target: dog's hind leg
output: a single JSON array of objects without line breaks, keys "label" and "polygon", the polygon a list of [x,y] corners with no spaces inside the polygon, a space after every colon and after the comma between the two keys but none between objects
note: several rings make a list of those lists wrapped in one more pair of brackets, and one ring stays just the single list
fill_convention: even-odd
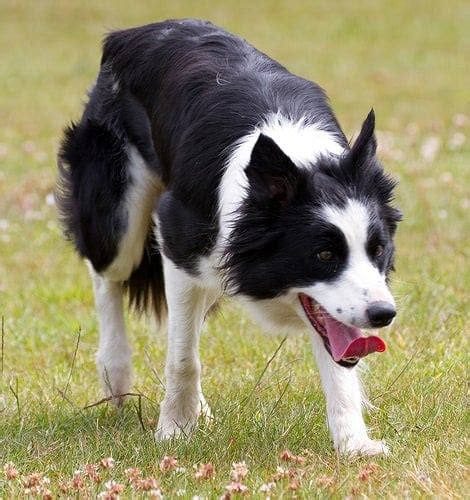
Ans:
[{"label": "dog's hind leg", "polygon": [[131,361],[131,350],[126,336],[123,309],[123,297],[124,285],[142,261],[145,244],[150,230],[151,212],[158,192],[157,181],[135,149],[130,147],[127,167],[128,175],[128,184],[120,208],[123,230],[117,243],[116,255],[106,268],[98,273],[90,266],[93,283],[100,333],[99,346],[96,357],[98,373],[106,396],[112,397],[113,402],[120,405],[126,397],[122,396],[130,391],[132,370]]},{"label": "dog's hind leg", "polygon": [[161,404],[161,409],[155,437],[160,440],[179,435],[187,435],[196,423],[199,415],[210,416],[210,411],[206,403],[202,392],[200,379],[201,367],[199,356],[199,337],[206,314],[220,294],[212,290],[200,288],[193,278],[184,271],[177,268],[168,258],[163,257],[165,281],[165,291],[168,308],[168,346],[166,368],[166,388],[164,400]]},{"label": "dog's hind leg", "polygon": [[[118,405],[123,400],[119,395],[129,392],[131,381],[131,351],[126,337],[122,303],[124,286],[129,284],[130,296],[139,299],[143,296],[132,292],[141,287],[133,286],[133,273],[152,260],[144,252],[144,248],[149,245],[149,234],[151,230],[151,213],[161,185],[157,173],[147,163],[137,149],[126,137],[119,137],[105,125],[84,119],[80,124],[67,130],[59,156],[59,168],[60,174],[56,198],[66,235],[73,240],[78,251],[88,262],[93,281],[100,331],[100,338],[97,356],[97,368],[106,394]],[[143,272],[148,280],[151,274]]]},{"label": "dog's hind leg", "polygon": [[340,452],[346,454],[360,454],[367,455],[388,454],[388,447],[383,442],[370,439],[367,430],[362,414],[364,399],[356,367],[350,368],[341,366],[334,362],[332,358],[325,348],[322,341],[317,333],[313,333],[312,338],[315,356],[318,364],[327,405],[328,425],[336,449]]},{"label": "dog's hind leg", "polygon": [[130,389],[132,369],[131,362],[131,350],[126,335],[123,311],[123,284],[118,281],[112,281],[95,272],[91,264],[89,266],[92,279],[99,326],[99,345],[96,357],[97,368],[99,376],[105,395],[112,398],[113,403],[121,405]]}]

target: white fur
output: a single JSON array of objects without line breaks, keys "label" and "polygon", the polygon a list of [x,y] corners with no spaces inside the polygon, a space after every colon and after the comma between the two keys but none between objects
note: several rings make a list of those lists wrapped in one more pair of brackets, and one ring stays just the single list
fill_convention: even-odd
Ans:
[{"label": "white fur", "polygon": [[342,272],[339,279],[333,282],[320,282],[300,290],[312,297],[324,307],[337,320],[350,325],[367,328],[369,324],[366,310],[370,303],[377,301],[385,301],[394,305],[394,300],[386,284],[385,277],[371,261],[366,252],[367,235],[370,222],[369,212],[366,205],[357,200],[349,199],[344,208],[332,206],[323,207],[323,215],[325,220],[338,227],[344,235],[347,243],[349,255],[347,268]]},{"label": "white fur", "polygon": [[230,235],[233,225],[233,221],[239,208],[247,193],[248,185],[248,180],[244,170],[248,165],[253,148],[260,134],[259,128],[254,131],[241,139],[235,147],[229,159],[219,187],[219,222],[218,249],[221,253]]},{"label": "white fur", "polygon": [[131,363],[131,350],[126,337],[122,302],[123,292],[121,283],[111,281],[98,275],[89,263],[90,274],[92,278],[100,332],[99,345],[96,358],[98,372],[105,395],[112,397],[113,403],[120,405],[124,399],[123,395],[129,392],[131,385],[132,368]]},{"label": "white fur", "polygon": [[122,208],[127,225],[123,237],[119,244],[117,256],[108,268],[104,271],[103,275],[112,281],[126,281],[131,273],[140,263],[145,242],[148,233],[154,201],[161,187],[160,181],[156,175],[152,173],[135,147],[129,145],[128,150],[129,162],[128,166],[129,180],[125,199]]},{"label": "white fur", "polygon": [[298,121],[293,121],[285,117],[280,112],[269,116],[265,122],[260,128],[260,132],[272,138],[287,156],[298,166],[303,167],[307,167],[316,161],[322,156],[342,156],[344,148],[340,145],[332,134],[324,130],[321,123],[309,123],[305,118]]},{"label": "white fur", "polygon": [[305,330],[305,325],[298,313],[298,306],[299,302],[297,293],[290,293],[272,299],[256,300],[248,297],[238,296],[237,299],[257,322],[268,332],[285,332],[296,333]]},{"label": "white fur", "polygon": [[163,256],[166,298],[168,306],[168,346],[166,368],[166,388],[164,400],[161,404],[161,410],[156,433],[157,439],[165,439],[181,434],[187,434],[193,427],[201,413],[210,418],[210,410],[205,401],[202,391],[200,379],[201,365],[199,357],[199,336],[207,312],[217,298],[217,293],[200,287],[195,279],[182,270],[178,269],[169,259]]}]

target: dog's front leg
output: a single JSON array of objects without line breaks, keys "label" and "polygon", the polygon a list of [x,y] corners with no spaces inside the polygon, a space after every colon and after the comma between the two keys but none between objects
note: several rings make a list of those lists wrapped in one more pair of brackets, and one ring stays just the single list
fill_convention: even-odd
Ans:
[{"label": "dog's front leg", "polygon": [[326,350],[318,334],[314,332],[312,338],[315,356],[318,364],[327,405],[328,424],[333,440],[335,448],[343,454],[362,454],[366,455],[387,454],[389,449],[384,442],[372,440],[368,436],[367,429],[362,414],[363,397],[361,387],[356,368],[346,368],[337,364]]},{"label": "dog's front leg", "polygon": [[183,434],[188,435],[201,413],[209,417],[210,410],[206,403],[202,392],[200,378],[201,366],[199,356],[199,334],[203,324],[206,313],[217,297],[213,292],[200,288],[191,276],[177,267],[168,259],[163,256],[166,299],[168,308],[168,347],[166,367],[166,388],[164,400],[161,404],[161,409],[155,437],[160,440]]}]

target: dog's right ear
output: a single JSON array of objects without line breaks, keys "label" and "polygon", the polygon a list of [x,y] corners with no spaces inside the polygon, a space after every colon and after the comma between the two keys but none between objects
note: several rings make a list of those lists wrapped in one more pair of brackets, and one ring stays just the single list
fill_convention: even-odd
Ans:
[{"label": "dog's right ear", "polygon": [[266,203],[270,202],[283,206],[287,205],[294,195],[297,188],[299,177],[299,173],[297,168],[290,158],[284,153],[274,140],[264,134],[260,134],[252,152],[249,164],[245,171],[249,181],[251,193],[253,197],[256,201]]}]

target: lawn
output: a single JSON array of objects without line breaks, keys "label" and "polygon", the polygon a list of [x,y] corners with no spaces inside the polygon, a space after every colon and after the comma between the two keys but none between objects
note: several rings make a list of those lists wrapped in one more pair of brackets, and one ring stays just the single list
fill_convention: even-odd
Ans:
[{"label": "lawn", "polygon": [[[145,477],[154,477],[166,498],[219,497],[227,491],[233,462],[245,462],[249,473],[241,480],[251,496],[264,498],[263,484],[274,482],[271,497],[399,497],[467,497],[470,485],[468,388],[470,184],[470,36],[470,4],[464,0],[321,2],[300,1],[174,2],[0,0],[0,315],[2,319],[0,371],[0,498],[23,495],[38,483],[54,494],[85,496],[120,488],[106,482],[112,479],[125,487],[120,496],[131,496],[130,467],[139,468]],[[107,30],[174,17],[205,17],[243,36],[300,75],[316,80],[325,88],[348,137],[353,136],[372,105],[377,112],[380,153],[387,170],[400,180],[396,200],[406,215],[398,234],[398,256],[392,286],[398,300],[399,318],[386,333],[388,352],[369,357],[364,379],[373,406],[366,417],[374,438],[384,437],[392,449],[390,458],[341,458],[333,451],[325,424],[324,400],[307,336],[264,335],[234,304],[228,304],[207,323],[202,340],[203,386],[216,418],[214,424],[201,426],[189,439],[157,444],[152,436],[161,401],[166,337],[150,320],[128,315],[129,333],[134,346],[135,394],[121,412],[100,402],[101,396],[93,363],[98,334],[87,270],[61,236],[52,197],[56,173],[55,154],[62,127],[79,114],[85,91],[97,74],[102,34]],[[157,490],[156,484],[134,480],[134,486]],[[207,464],[198,478],[194,466],[211,463],[214,475]],[[177,467],[168,461],[160,465],[164,456],[177,457]],[[287,460],[286,450],[303,458]]]}]

